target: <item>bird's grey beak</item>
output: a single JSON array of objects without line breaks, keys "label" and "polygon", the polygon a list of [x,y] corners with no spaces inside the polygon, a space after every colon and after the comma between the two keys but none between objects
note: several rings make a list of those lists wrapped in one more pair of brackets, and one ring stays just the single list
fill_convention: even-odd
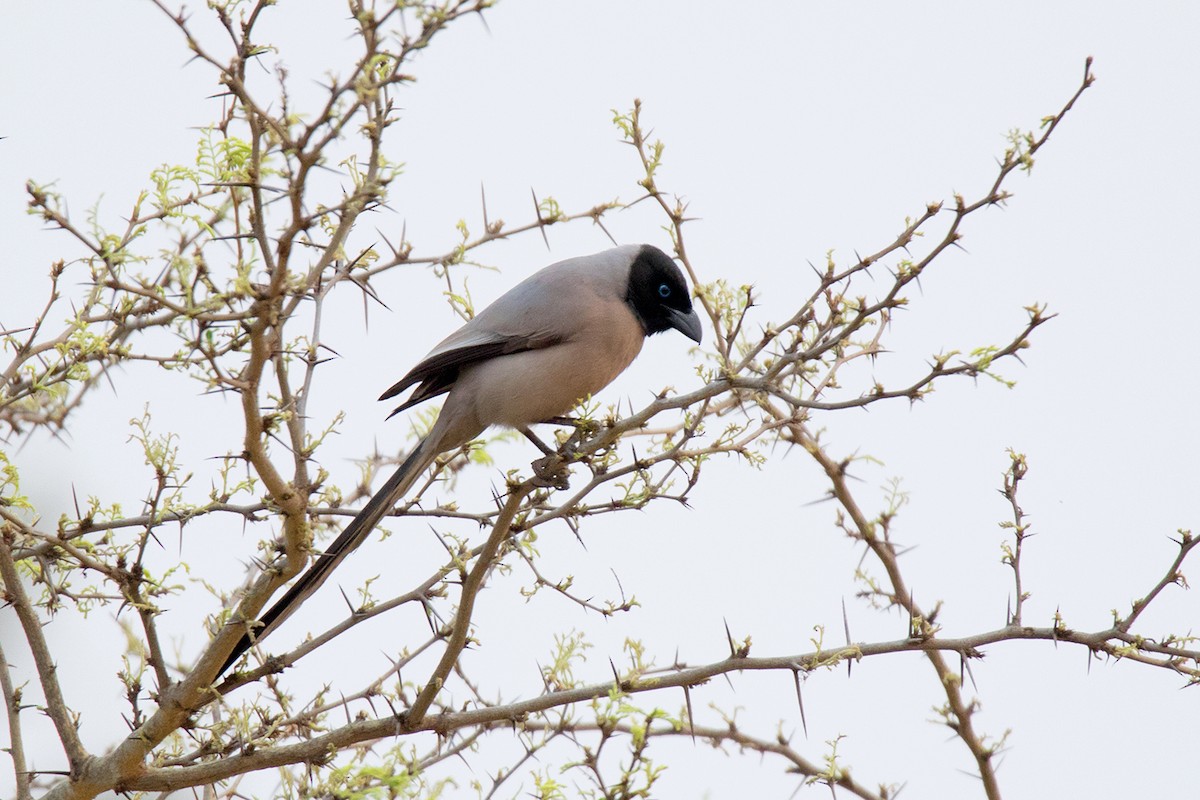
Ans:
[{"label": "bird's grey beak", "polygon": [[700,320],[694,309],[685,313],[676,309],[667,307],[666,311],[670,325],[698,344],[702,342],[702,329]]}]

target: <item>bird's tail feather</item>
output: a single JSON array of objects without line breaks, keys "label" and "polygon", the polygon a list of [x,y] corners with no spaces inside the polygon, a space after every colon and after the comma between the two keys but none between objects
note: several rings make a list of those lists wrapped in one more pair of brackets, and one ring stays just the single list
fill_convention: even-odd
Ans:
[{"label": "bird's tail feather", "polygon": [[319,588],[337,566],[360,545],[407,491],[437,454],[428,437],[419,442],[392,475],[309,568],[270,609],[261,616],[253,640],[248,633],[243,636],[217,674],[217,678],[255,643],[261,641],[281,624],[314,592]]}]

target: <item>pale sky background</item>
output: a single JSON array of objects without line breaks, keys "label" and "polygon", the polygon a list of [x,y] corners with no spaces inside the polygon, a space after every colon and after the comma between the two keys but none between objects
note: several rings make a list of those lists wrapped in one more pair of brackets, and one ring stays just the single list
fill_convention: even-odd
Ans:
[{"label": "pale sky background", "polygon": [[[397,96],[403,111],[386,149],[406,166],[387,211],[360,224],[360,245],[406,228],[419,253],[447,250],[460,217],[479,230],[479,184],[486,185],[492,219],[528,221],[530,186],[572,211],[637,192],[634,152],[619,143],[610,113],[643,98],[646,118],[668,145],[660,184],[691,202],[688,248],[704,278],[756,285],[762,302],[757,324],[782,317],[813,285],[807,262],[877,250],[930,201],[985,192],[1009,128],[1033,128],[1076,90],[1089,54],[1098,78],[1040,155],[1031,177],[1011,178],[1012,201],[969,220],[963,251],[942,257],[893,331],[876,375],[913,376],[931,352],[1008,341],[1034,301],[1060,315],[1036,333],[1011,392],[990,381],[946,383],[928,402],[829,415],[822,420],[836,453],[870,453],[883,463],[857,469],[866,496],[896,475],[912,496],[897,522],[909,582],[926,608],[941,598],[946,636],[1000,627],[1012,582],[999,558],[1007,507],[997,492],[1008,446],[1027,453],[1031,468],[1021,499],[1038,535],[1026,550],[1027,622],[1047,626],[1057,608],[1073,628],[1098,629],[1156,583],[1174,556],[1174,530],[1197,526],[1198,393],[1192,301],[1198,295],[1200,6],[1184,3],[946,3],[503,2],[486,18],[459,23],[408,68],[420,81]],[[710,466],[687,511],[667,502],[586,528],[586,552],[564,529],[542,536],[548,567],[602,597],[616,595],[611,568],[643,607],[604,622],[546,595],[524,603],[519,570],[484,594],[477,621],[484,646],[468,655],[510,697],[533,694],[554,633],[580,627],[594,644],[584,676],[605,681],[626,637],[644,638],[660,663],[716,661],[727,653],[722,619],[761,656],[806,652],[817,624],[839,645],[843,599],[856,641],[900,638],[905,622],[854,599],[857,552],[835,531],[821,480],[799,452],[756,472],[730,460]],[[6,244],[0,326],[23,326],[42,302],[49,263],[79,255],[71,241],[24,214],[24,180],[55,181],[78,218],[101,196],[101,219],[118,220],[156,165],[194,160],[196,130],[218,114],[213,73],[189,58],[177,32],[148,2],[8,3],[0,20],[0,226]],[[983,708],[975,724],[993,737],[1013,729],[999,778],[1007,797],[1174,796],[1193,789],[1198,695],[1164,670],[1087,661],[1082,648],[1008,642],[972,666]],[[692,692],[699,723],[719,723],[709,704],[737,712],[742,729],[771,738],[779,723],[811,761],[840,733],[842,759],[865,784],[908,782],[904,797],[982,797],[964,746],[928,719],[944,699],[923,656],[897,655],[810,677],[804,690],[810,737],[804,740],[788,675],[735,675]],[[213,456],[239,449],[234,405],[164,373],[131,366],[81,408],[68,438],[7,443],[47,520],[70,507],[71,488],[137,508],[148,473],[126,423],[149,403],[158,431],[176,430],[203,497]],[[325,337],[343,357],[328,368],[313,416],[348,415],[323,461],[346,486],[355,474],[350,461],[372,447],[403,450],[408,430],[373,399],[456,324],[428,273],[398,269],[375,286],[393,310],[373,309],[365,330],[359,302],[346,302]],[[102,752],[124,734],[110,618],[94,615],[86,627],[65,619],[48,628],[53,641],[79,655],[60,664],[68,700],[82,708],[85,744]],[[721,756],[686,739],[658,744],[659,797],[790,797],[798,782],[778,761]],[[296,101],[349,51],[343,5],[292,1],[271,12],[259,35],[277,44],[294,77]],[[473,295],[484,302],[544,263],[609,246],[598,229],[551,229],[549,254],[539,236],[493,246],[482,256],[504,271],[471,275]],[[338,573],[344,587],[387,569],[397,591],[440,561],[423,521],[400,522]],[[372,675],[424,620],[401,618],[358,630],[357,649],[329,654],[289,677],[303,688],[356,667]],[[611,402],[696,383],[683,337],[660,336],[604,396]],[[239,583],[254,537],[212,526],[186,531],[182,556],[226,587]],[[1172,587],[1143,621],[1146,634],[1189,633],[1200,619],[1198,595]],[[658,218],[641,208],[608,224],[619,241],[669,245]],[[195,588],[167,630],[186,655],[199,646],[194,627],[208,600]],[[36,730],[30,749],[37,767],[62,769],[50,730]],[[9,657],[33,679],[9,610],[0,619]],[[499,472],[480,469],[461,486],[482,507]],[[279,631],[278,648],[320,623],[320,607]],[[500,468],[525,468],[533,456],[523,444],[497,452]],[[680,707],[678,694],[637,696],[641,706]],[[330,622],[343,610],[335,588],[323,591]],[[12,791],[7,766],[0,771],[0,795]],[[464,795],[471,775],[453,761]]]}]

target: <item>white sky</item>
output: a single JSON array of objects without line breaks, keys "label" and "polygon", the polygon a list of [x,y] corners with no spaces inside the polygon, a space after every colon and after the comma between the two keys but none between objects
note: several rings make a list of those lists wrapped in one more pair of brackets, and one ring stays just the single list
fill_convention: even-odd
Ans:
[{"label": "white sky", "polygon": [[[940,618],[950,636],[1000,627],[1012,584],[998,557],[1006,508],[996,491],[1009,446],[1027,453],[1031,468],[1022,502],[1038,534],[1027,549],[1028,622],[1044,626],[1060,608],[1069,626],[1097,630],[1159,579],[1175,553],[1167,537],[1197,523],[1195,312],[1200,164],[1200,7],[1193,4],[1039,3],[824,4],[655,2],[561,3],[504,1],[482,25],[470,19],[439,39],[412,67],[420,82],[402,94],[388,154],[407,165],[387,213],[368,221],[391,237],[404,225],[419,252],[447,250],[460,217],[479,229],[479,184],[487,186],[490,216],[518,224],[530,218],[530,186],[573,210],[636,193],[637,165],[610,121],[637,96],[668,151],[660,183],[691,201],[690,254],[705,277],[758,286],[762,322],[780,318],[813,284],[807,261],[877,250],[930,201],[985,192],[1009,128],[1033,128],[1073,93],[1092,54],[1098,79],[1041,154],[1030,178],[1016,176],[1010,206],[971,219],[963,245],[922,278],[922,293],[895,327],[879,375],[910,376],[933,351],[1007,341],[1036,300],[1060,315],[1036,334],[1012,392],[990,382],[948,384],[926,403],[831,415],[823,421],[837,453],[871,453],[884,465],[859,467],[865,493],[900,475],[913,500],[899,518],[900,539],[917,547],[902,562],[920,603],[946,602]],[[601,624],[546,596],[522,603],[517,575],[484,595],[479,658],[509,695],[533,693],[554,632],[586,627],[595,646],[586,677],[605,681],[626,637],[644,637],[662,662],[718,660],[726,653],[723,619],[762,656],[808,651],[815,624],[839,644],[844,598],[855,640],[899,638],[905,623],[854,600],[857,552],[837,536],[819,478],[798,453],[755,472],[733,462],[713,465],[687,511],[665,504],[588,529],[586,552],[565,531],[542,542],[550,566],[603,596],[613,594],[612,567],[643,608]],[[0,327],[25,325],[42,299],[49,263],[78,254],[68,239],[24,215],[24,180],[55,181],[78,217],[102,195],[101,218],[118,220],[155,166],[194,159],[196,130],[217,114],[212,74],[188,57],[172,26],[146,2],[8,3],[0,30],[0,226],[6,244]],[[1009,797],[1173,795],[1194,772],[1194,728],[1200,697],[1164,671],[1087,661],[1081,649],[1015,643],[992,647],[975,667],[985,733],[1012,731],[1000,778]],[[839,752],[864,783],[909,782],[905,797],[968,796],[977,789],[964,747],[928,720],[943,698],[924,659],[916,655],[881,658],[807,681],[808,740],[797,747],[818,761],[826,739],[845,734]],[[236,408],[166,374],[130,367],[85,405],[67,441],[35,438],[14,455],[47,520],[70,507],[71,488],[137,506],[147,474],[126,423],[149,402],[159,430],[178,429],[184,455],[202,477],[212,456],[237,449]],[[377,285],[394,312],[373,309],[365,333],[359,305],[349,302],[331,340],[340,354],[313,414],[349,415],[325,462],[344,483],[355,474],[348,461],[371,447],[403,449],[407,426],[384,422],[373,397],[455,325],[429,276],[398,270]],[[684,740],[661,747],[661,797],[789,797],[797,782],[772,760],[718,758]],[[348,48],[341,4],[283,3],[264,27],[291,68],[297,101]],[[700,722],[718,723],[708,703],[739,711],[739,724],[762,736],[800,728],[788,676],[741,675],[692,693]],[[61,665],[68,699],[85,707],[85,744],[101,752],[122,736],[115,660],[99,651]],[[471,276],[474,297],[485,301],[544,263],[608,246],[602,232],[583,227],[550,231],[551,254],[538,237],[496,246],[483,256],[504,271]],[[610,401],[695,382],[683,337],[658,337],[606,395]],[[188,530],[183,556],[230,586],[239,582],[253,537]],[[425,574],[438,554],[428,532],[409,556],[396,535],[338,573],[345,587],[386,567],[402,581]],[[1200,617],[1198,597],[1172,588],[1145,620],[1146,634],[1187,633]],[[638,209],[608,225],[619,240],[668,244],[657,217]],[[360,641],[372,674],[404,638],[385,624]],[[113,628],[96,623],[50,627],[60,645]],[[482,505],[498,473],[482,471],[461,487]],[[527,447],[500,451],[502,468],[525,467]],[[638,703],[677,709],[683,697],[640,696]],[[10,659],[16,630],[7,610],[0,621]],[[62,768],[48,748],[37,766]],[[301,686],[329,677],[296,671]]]}]

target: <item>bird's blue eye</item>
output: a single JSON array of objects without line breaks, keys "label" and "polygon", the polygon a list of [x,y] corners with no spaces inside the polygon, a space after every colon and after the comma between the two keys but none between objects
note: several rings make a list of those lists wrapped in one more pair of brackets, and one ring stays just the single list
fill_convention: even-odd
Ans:
[{"label": "bird's blue eye", "polygon": [[665,298],[671,295],[671,289],[668,285],[664,283],[659,286],[658,291],[660,297]]}]

